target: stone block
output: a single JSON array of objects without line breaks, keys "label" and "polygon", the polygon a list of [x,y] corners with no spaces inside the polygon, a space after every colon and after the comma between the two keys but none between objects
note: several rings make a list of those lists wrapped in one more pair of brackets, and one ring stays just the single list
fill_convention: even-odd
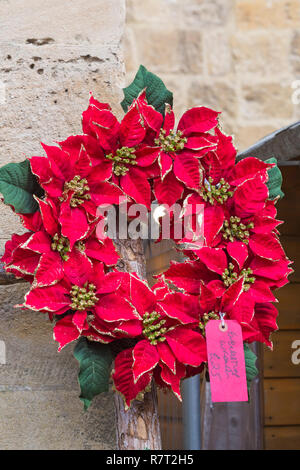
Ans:
[{"label": "stone block", "polygon": [[241,99],[240,106],[241,118],[246,121],[251,121],[277,119],[292,119],[293,115],[292,90],[290,84],[291,83],[266,83],[262,82],[243,86],[241,92]]},{"label": "stone block", "polygon": [[237,0],[235,4],[236,24],[239,29],[243,30],[266,29],[283,29],[297,27],[299,26],[300,16],[300,5],[298,0],[278,0],[274,1],[264,0]]}]

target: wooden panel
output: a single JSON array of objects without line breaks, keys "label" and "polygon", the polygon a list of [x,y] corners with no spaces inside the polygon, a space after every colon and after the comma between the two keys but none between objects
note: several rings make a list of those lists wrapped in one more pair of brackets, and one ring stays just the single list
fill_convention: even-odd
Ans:
[{"label": "wooden panel", "polygon": [[265,441],[265,450],[300,450],[300,426],[287,426],[281,427],[266,427],[264,435]]},{"label": "wooden panel", "polygon": [[282,188],[285,195],[283,199],[279,201],[277,206],[278,210],[278,218],[286,222],[278,228],[282,234],[299,235],[300,231],[300,177],[300,167],[280,167],[283,175],[283,184]]},{"label": "wooden panel", "polygon": [[182,413],[182,404],[178,400],[173,394],[169,392],[165,393],[159,390],[158,393],[158,408],[160,420],[161,428],[162,441],[163,449],[167,449],[174,450],[183,448],[183,436]]},{"label": "wooden panel", "polygon": [[147,246],[145,250],[145,253],[146,259],[149,259],[160,254],[170,251],[174,246],[174,242],[171,240],[163,240],[158,243],[153,242],[151,241]]},{"label": "wooden panel", "polygon": [[300,379],[293,378],[293,379],[264,379],[265,425],[283,425],[287,426],[292,425],[300,425],[300,408],[299,404],[300,392]]},{"label": "wooden panel", "polygon": [[153,257],[147,261],[147,273],[150,274],[157,274],[167,269],[169,265],[171,260],[180,260],[182,255],[174,250],[170,250],[170,251],[160,254],[154,257]]},{"label": "wooden panel", "polygon": [[183,448],[183,428],[182,421],[173,420],[172,418],[168,420],[160,420],[161,431],[162,445],[163,450],[179,450]]},{"label": "wooden panel", "polygon": [[279,310],[278,324],[280,329],[300,329],[300,304],[299,300],[300,294],[300,284],[291,283],[285,286],[276,292],[276,296],[280,303],[276,305]]},{"label": "wooden panel", "polygon": [[173,393],[168,391],[164,392],[158,389],[158,403],[159,417],[164,418],[172,417],[175,419],[182,419],[182,404]]},{"label": "wooden panel", "polygon": [[296,330],[292,331],[281,331],[275,332],[272,336],[274,351],[267,349],[264,352],[264,373],[265,377],[300,377],[300,365],[294,365],[291,360],[291,355],[294,350],[291,349],[291,345],[294,340],[300,340],[300,330]]}]

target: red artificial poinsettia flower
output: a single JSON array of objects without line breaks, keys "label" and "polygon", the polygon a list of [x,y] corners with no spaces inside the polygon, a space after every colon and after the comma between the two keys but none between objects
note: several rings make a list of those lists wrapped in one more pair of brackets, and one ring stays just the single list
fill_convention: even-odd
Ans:
[{"label": "red artificial poinsettia flower", "polygon": [[88,225],[96,220],[98,206],[102,204],[117,204],[126,199],[123,192],[116,186],[103,180],[103,171],[100,165],[93,167],[90,157],[83,144],[72,147],[68,146],[66,151],[59,147],[42,145],[48,157],[32,157],[29,159],[33,173],[37,176],[42,187],[46,193],[46,200],[52,200],[58,209],[58,220],[61,226],[61,235],[69,239],[71,249],[75,242],[87,236],[90,228]]},{"label": "red artificial poinsettia flower", "polygon": [[141,316],[139,340],[135,346],[118,354],[115,363],[115,369],[113,376],[115,389],[124,396],[127,405],[140,394],[144,392],[146,387],[150,384],[152,376],[159,378],[165,387],[170,387],[180,399],[180,380],[187,375],[186,366],[197,368],[206,360],[206,352],[205,341],[199,332],[194,331],[199,315],[199,302],[195,297],[177,292],[173,293],[165,286],[159,285],[156,290],[151,290],[141,281],[133,277],[133,281],[134,305]]},{"label": "red artificial poinsettia flower", "polygon": [[[198,194],[195,192],[188,194],[183,204],[185,217],[191,215],[201,207],[205,207],[204,216],[204,237],[206,246],[214,246],[218,244],[222,230],[228,234],[228,241],[240,232],[246,232],[253,224],[252,218],[265,211],[265,216],[269,215],[267,209],[269,192],[266,183],[268,179],[268,170],[274,164],[267,164],[257,158],[249,157],[236,163],[236,150],[233,145],[232,138],[223,134],[217,127],[214,132],[219,140],[215,149],[207,152],[201,159],[201,164],[203,168],[203,184]],[[263,228],[273,229],[277,224],[270,220],[258,220],[256,225],[269,224]],[[232,230],[232,225],[236,223],[241,230]]]},{"label": "red artificial poinsettia flower", "polygon": [[4,264],[5,271],[12,274],[17,278],[25,280],[32,283],[34,279],[34,274],[39,262],[39,256],[22,248],[22,246],[28,239],[31,235],[30,231],[21,235],[15,234],[12,235],[11,239],[6,242],[5,247],[5,252],[1,259]]},{"label": "red artificial poinsettia flower", "polygon": [[160,177],[155,180],[154,185],[154,193],[159,203],[171,206],[182,197],[185,188],[197,191],[202,184],[203,178],[202,167],[199,160],[204,154],[216,147],[217,141],[217,137],[209,133],[216,128],[218,121],[217,117],[219,113],[208,108],[202,107],[192,108],[183,115],[178,124],[177,131],[174,127],[175,123],[174,111],[167,105],[164,123],[162,128],[158,130],[155,142],[160,148],[158,160],[160,168]]},{"label": "red artificial poinsettia flower", "polygon": [[[287,277],[291,270],[289,267],[290,262],[286,257],[282,248],[278,241],[276,244],[277,253],[274,260],[270,260],[267,252],[265,257],[248,257],[245,251],[242,259],[239,251],[232,254],[230,259],[222,248],[216,248],[204,247],[196,252],[199,261],[195,260],[182,263],[182,267],[177,264],[173,265],[163,276],[175,285],[182,288],[186,287],[187,291],[199,289],[199,283],[203,280],[206,284],[213,281],[218,288],[222,292],[229,286],[241,277],[244,277],[245,284],[244,287],[245,295],[252,298],[257,302],[277,301],[271,291],[272,290],[283,285],[287,282]],[[194,281],[189,288],[188,280],[191,276]],[[182,280],[179,272],[182,272]]]},{"label": "red artificial poinsettia flower", "polygon": [[69,343],[77,339],[81,336],[87,336],[90,340],[106,343],[110,342],[119,335],[113,335],[113,327],[109,333],[99,331],[97,327],[102,325],[103,317],[108,316],[107,325],[117,319],[119,323],[137,318],[137,315],[133,307],[127,299],[122,298],[118,290],[123,281],[127,283],[129,274],[115,271],[105,273],[103,264],[96,261],[92,264],[87,258],[78,258],[74,256],[64,266],[64,277],[54,285],[40,287],[34,285],[25,296],[23,307],[38,311],[50,313],[52,317],[56,315],[58,319],[54,328],[54,337],[59,343],[59,350]]},{"label": "red artificial poinsettia flower", "polygon": [[[196,237],[192,241],[185,238],[174,241],[179,244],[190,243],[191,249],[204,246],[213,247],[227,247],[230,251],[230,247],[242,243],[255,252],[255,240],[259,240],[263,235],[268,235],[271,240],[278,235],[277,226],[283,222],[276,219],[276,213],[275,202],[266,199],[267,191],[266,185],[265,190],[260,205],[259,211],[253,210],[251,214],[245,203],[243,207],[246,211],[236,210],[235,199],[235,193],[231,199],[221,204],[216,203],[212,204],[203,200],[202,197],[190,194],[183,203],[183,214],[184,218],[182,222],[189,218],[194,225],[197,218],[201,220],[200,231],[201,236]],[[250,191],[247,198],[250,205],[253,196]],[[195,229],[193,234],[197,235]],[[260,179],[260,175],[256,176]]]},{"label": "red artificial poinsettia flower", "polygon": [[278,328],[276,321],[278,315],[278,311],[272,303],[256,303],[254,310],[254,314],[250,322],[242,324],[243,336],[244,340],[249,342],[258,341],[266,344],[269,348],[273,349],[273,345],[270,336],[273,332],[277,330]]},{"label": "red artificial poinsettia flower", "polygon": [[217,289],[213,282],[206,286],[203,284],[200,289],[200,295],[199,299],[201,311],[201,318],[199,324],[201,331],[205,334],[205,326],[210,319],[219,319],[221,311],[224,315],[224,318],[237,321],[242,327],[243,340],[248,342],[259,341],[264,343],[271,348],[270,334],[277,329],[276,319],[278,312],[276,308],[270,302],[258,303],[245,295],[244,288],[245,282],[244,278],[241,278],[233,284],[222,293]]},{"label": "red artificial poinsettia flower", "polygon": [[158,277],[165,279],[181,290],[188,293],[199,294],[201,284],[203,281],[206,285],[212,282],[222,292],[242,276],[245,280],[245,291],[249,291],[256,301],[274,301],[274,296],[270,291],[287,283],[287,277],[291,270],[289,267],[290,261],[284,257],[279,260],[272,261],[268,259],[258,258],[252,257],[240,265],[234,259],[228,260],[224,250],[220,248],[214,248],[204,247],[196,253],[199,259],[186,261],[183,263],[173,262],[168,270]]},{"label": "red artificial poinsettia flower", "polygon": [[[248,296],[249,287],[247,275],[239,278],[228,287],[223,285],[223,282],[218,279],[213,279],[209,274],[205,264],[199,261],[195,262],[181,263],[173,263],[167,272],[162,276],[178,288],[184,291],[198,296],[200,308],[199,321],[199,327],[202,333],[205,334],[205,326],[210,319],[219,319],[222,312],[225,318],[237,321],[242,326],[243,339],[248,342],[257,341],[263,342],[267,345],[271,347],[270,334],[277,329],[276,318],[278,313],[276,309],[270,302],[276,300],[274,297],[270,298],[270,291],[262,284],[255,286],[256,291],[255,295]],[[256,300],[259,298],[267,298],[267,302],[261,303]]]},{"label": "red artificial poinsettia flower", "polygon": [[142,92],[133,102],[120,123],[118,121],[107,104],[100,103],[91,96],[89,107],[83,114],[83,130],[97,145],[97,159],[93,154],[93,162],[105,167],[107,171],[108,179],[118,186],[131,198],[137,203],[145,204],[149,209],[151,202],[151,188],[149,180],[158,174],[158,167],[156,162],[159,150],[154,144],[154,134],[162,125],[163,116],[151,106],[147,104],[145,92]]},{"label": "red artificial poinsettia flower", "polygon": [[69,270],[69,265],[73,266],[74,263],[81,264],[83,269],[85,268],[89,258],[104,262],[107,266],[111,266],[117,263],[119,256],[112,242],[108,237],[103,240],[98,240],[95,235],[95,228],[91,228],[90,233],[87,239],[76,242],[71,250],[68,239],[62,236],[58,218],[57,209],[51,200],[47,201],[38,200],[40,211],[30,215],[20,214],[21,219],[25,227],[30,230],[21,236],[14,235],[11,241],[7,242],[5,253],[2,259],[5,265],[7,271],[29,280],[39,287],[52,285],[60,281],[64,276],[64,269]]}]

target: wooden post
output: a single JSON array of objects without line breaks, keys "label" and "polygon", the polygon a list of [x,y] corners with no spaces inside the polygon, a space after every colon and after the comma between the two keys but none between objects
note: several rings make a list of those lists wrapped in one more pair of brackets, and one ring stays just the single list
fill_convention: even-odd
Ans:
[{"label": "wooden post", "polygon": [[130,409],[125,410],[123,398],[115,392],[116,420],[116,424],[117,446],[119,450],[161,450],[161,440],[157,404],[157,395],[154,383],[153,382],[151,392],[146,393],[144,397],[144,401],[140,401],[136,400],[132,402]]},{"label": "wooden post", "polygon": [[[117,445],[119,450],[160,450],[161,446],[160,423],[159,425],[157,394],[155,384],[152,383],[150,392],[144,394],[144,401],[133,400],[130,409],[126,411],[125,408],[123,398],[115,392],[116,422]],[[146,278],[146,264],[143,247],[142,240],[127,240],[114,240],[121,258],[117,266],[118,269],[129,272],[136,272],[142,280]]]}]

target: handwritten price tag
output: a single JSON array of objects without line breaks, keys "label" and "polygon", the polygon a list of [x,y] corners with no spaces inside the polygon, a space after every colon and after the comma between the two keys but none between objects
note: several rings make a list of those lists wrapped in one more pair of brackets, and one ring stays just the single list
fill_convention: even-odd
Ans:
[{"label": "handwritten price tag", "polygon": [[248,397],[244,353],[242,335],[242,331],[240,326],[235,320],[225,320],[223,329],[221,321],[217,320],[210,320],[206,326],[206,334],[208,358],[208,363],[211,387],[211,392],[212,402],[225,402],[248,401]]}]

